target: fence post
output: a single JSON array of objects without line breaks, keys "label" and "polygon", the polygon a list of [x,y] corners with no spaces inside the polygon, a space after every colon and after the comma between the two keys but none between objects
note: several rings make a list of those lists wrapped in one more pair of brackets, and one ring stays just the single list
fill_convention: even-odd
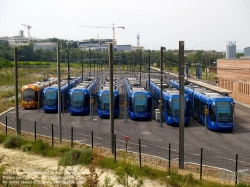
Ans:
[{"label": "fence post", "polygon": [[36,121],[34,121],[34,136],[36,142]]},{"label": "fence post", "polygon": [[127,142],[128,142],[127,140],[125,145],[126,147],[126,154],[127,152]]},{"label": "fence post", "polygon": [[53,123],[52,125],[52,147],[54,147],[54,138],[53,127]]},{"label": "fence post", "polygon": [[170,173],[171,159],[171,143],[169,143],[169,162],[168,166],[169,172]]},{"label": "fence post", "polygon": [[116,135],[114,135],[114,147],[115,151],[114,149],[115,162],[116,162],[116,155],[117,157],[116,152]]},{"label": "fence post", "polygon": [[203,160],[203,148],[201,148],[200,162],[200,180],[202,180],[202,168],[203,162],[202,164]]},{"label": "fence post", "polygon": [[93,132],[92,130],[91,135],[92,145],[92,150],[93,148],[94,141],[93,143],[94,140],[93,137]]},{"label": "fence post", "polygon": [[141,140],[139,138],[139,158],[140,168],[140,172],[141,170],[142,165],[141,162]]},{"label": "fence post", "polygon": [[21,118],[18,119],[19,130],[19,134],[21,137]]},{"label": "fence post", "polygon": [[6,136],[7,134],[7,115],[6,117]]},{"label": "fence post", "polygon": [[237,185],[238,177],[238,172],[237,174],[238,170],[238,154],[236,154],[236,159],[235,172],[235,185]]},{"label": "fence post", "polygon": [[73,147],[73,127],[71,127],[71,150]]}]

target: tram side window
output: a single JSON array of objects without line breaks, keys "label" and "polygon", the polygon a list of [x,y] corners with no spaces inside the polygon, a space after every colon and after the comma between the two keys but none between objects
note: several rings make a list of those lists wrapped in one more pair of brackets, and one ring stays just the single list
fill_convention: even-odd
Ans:
[{"label": "tram side window", "polygon": [[213,107],[212,109],[212,105],[209,105],[209,116],[211,121],[216,121],[216,117]]},{"label": "tram side window", "polygon": [[184,110],[186,110],[186,114],[189,115],[190,115],[190,101],[186,101],[187,105],[185,106],[188,107]]},{"label": "tram side window", "polygon": [[152,108],[152,98],[149,98],[148,103],[148,110],[150,111]]},{"label": "tram side window", "polygon": [[119,96],[116,96],[115,99],[115,108],[119,108]]},{"label": "tram side window", "polygon": [[172,116],[170,104],[169,100],[166,104],[167,115],[170,116]]},{"label": "tram side window", "polygon": [[205,106],[206,104],[203,102],[201,102],[200,112],[203,117],[205,117],[205,112],[204,114]]},{"label": "tram side window", "polygon": [[35,91],[35,101],[38,101],[38,91]]},{"label": "tram side window", "polygon": [[200,112],[199,107],[199,100],[196,98],[194,98],[194,108],[195,112],[199,115],[199,110]]},{"label": "tram side window", "polygon": [[89,106],[90,104],[90,98],[89,94],[87,94],[85,100],[86,98],[85,102],[86,100],[86,106]]},{"label": "tram side window", "polygon": [[132,98],[130,96],[129,101],[129,106],[131,111],[134,111],[134,103]]}]

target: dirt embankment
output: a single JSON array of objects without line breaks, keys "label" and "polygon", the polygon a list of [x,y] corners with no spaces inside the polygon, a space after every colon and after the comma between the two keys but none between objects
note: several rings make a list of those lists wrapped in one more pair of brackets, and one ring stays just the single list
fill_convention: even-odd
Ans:
[{"label": "dirt embankment", "polygon": [[[6,149],[1,145],[0,148],[0,157],[4,156],[0,164],[1,165],[6,165],[6,168],[4,172],[3,177],[4,183],[8,180],[14,183],[19,179],[26,182],[26,184],[30,182],[23,179],[30,179],[34,180],[36,184],[40,185],[44,184],[46,186],[63,186],[61,185],[69,186],[73,183],[82,184],[84,180],[83,174],[89,174],[89,170],[87,167],[77,166],[62,167],[58,167],[58,158],[47,158],[40,156],[26,153],[20,150]],[[105,170],[103,174],[99,177],[100,181],[99,186],[103,186],[105,183],[105,177],[109,177],[111,180],[110,184],[112,184],[116,187],[122,187],[123,185],[118,184],[115,176],[112,171]],[[145,179],[143,186],[146,187],[153,186],[162,187],[167,186],[158,182]],[[97,173],[101,173],[102,169],[97,169]],[[18,178],[13,176],[18,175]],[[130,180],[133,181],[133,179]]]}]

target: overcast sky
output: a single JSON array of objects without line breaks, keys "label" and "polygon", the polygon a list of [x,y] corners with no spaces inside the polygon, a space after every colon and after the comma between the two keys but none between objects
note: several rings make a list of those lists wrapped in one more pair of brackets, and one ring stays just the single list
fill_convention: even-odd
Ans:
[{"label": "overcast sky", "polygon": [[[78,40],[94,38],[113,38],[112,23],[117,27],[125,27],[125,29],[115,28],[115,34],[118,44],[126,44],[137,45],[137,35],[139,32],[140,38],[140,44],[147,49],[159,49],[161,45],[169,49],[177,49],[180,41],[185,41],[185,49],[196,49],[226,51],[226,41],[236,41],[236,47],[238,51],[250,46],[250,0],[39,0],[0,0],[0,36],[14,36],[19,35],[19,30],[23,30],[26,38],[28,34],[27,28],[20,24],[26,24],[32,26],[30,33],[32,37],[45,38],[57,38],[71,40]],[[100,26],[111,28],[94,28]],[[93,28],[85,27],[80,26],[93,26]]]}]

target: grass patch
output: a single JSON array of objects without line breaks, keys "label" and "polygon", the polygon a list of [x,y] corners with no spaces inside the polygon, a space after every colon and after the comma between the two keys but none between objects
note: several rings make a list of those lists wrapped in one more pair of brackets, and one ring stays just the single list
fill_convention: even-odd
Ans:
[{"label": "grass patch", "polygon": [[92,151],[91,149],[79,150],[74,149],[65,153],[60,159],[58,163],[59,165],[64,166],[70,166],[80,164],[87,165],[91,163],[92,159]]},{"label": "grass patch", "polygon": [[22,138],[20,136],[16,135],[9,135],[11,136],[7,136],[4,142],[4,147],[7,148],[20,148],[22,144]]},{"label": "grass patch", "polygon": [[5,139],[6,139],[7,135],[3,134],[0,134],[0,144],[4,143]]}]

